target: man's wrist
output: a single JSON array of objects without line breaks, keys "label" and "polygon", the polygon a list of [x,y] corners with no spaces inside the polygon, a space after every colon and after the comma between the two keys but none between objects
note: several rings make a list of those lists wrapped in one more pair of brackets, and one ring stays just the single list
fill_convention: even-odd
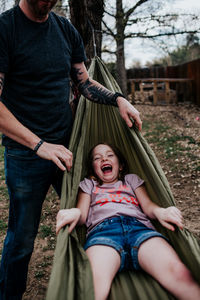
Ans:
[{"label": "man's wrist", "polygon": [[118,97],[122,97],[122,98],[126,99],[124,95],[118,92],[116,92],[113,96],[113,101],[116,102],[117,105],[117,99]]},{"label": "man's wrist", "polygon": [[40,146],[45,142],[41,139],[34,148],[33,150],[36,154],[37,152],[40,147]]}]

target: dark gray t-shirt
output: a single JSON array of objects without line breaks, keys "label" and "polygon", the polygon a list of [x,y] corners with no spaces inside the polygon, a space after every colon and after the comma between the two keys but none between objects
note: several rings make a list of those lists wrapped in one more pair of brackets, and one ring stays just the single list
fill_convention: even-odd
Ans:
[{"label": "dark gray t-shirt", "polygon": [[88,232],[95,226],[107,218],[121,215],[134,217],[147,226],[147,227],[154,228],[152,224],[146,215],[142,211],[135,194],[135,190],[145,182],[135,174],[129,174],[125,176],[124,183],[120,180],[115,183],[111,184],[107,184],[99,185],[97,181],[90,179],[85,178],[83,181],[81,181],[79,186],[83,192],[91,195],[91,201],[88,216],[86,221],[86,225],[88,229]]},{"label": "dark gray t-shirt", "polygon": [[[67,19],[51,12],[47,20],[41,23],[34,22],[27,18],[18,5],[12,9],[4,13],[0,17],[0,72],[5,73],[5,82],[2,95],[1,100],[20,122],[41,138],[48,142],[57,143],[64,143],[71,133],[72,121],[72,113],[69,104],[70,76],[71,63],[78,63],[86,60],[83,44],[80,36],[77,31]],[[3,136],[3,145],[8,145],[18,147],[22,147],[7,137]]]}]

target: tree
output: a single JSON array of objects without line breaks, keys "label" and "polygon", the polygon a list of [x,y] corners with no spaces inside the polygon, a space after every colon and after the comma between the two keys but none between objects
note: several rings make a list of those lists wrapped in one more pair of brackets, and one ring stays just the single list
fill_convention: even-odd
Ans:
[{"label": "tree", "polygon": [[124,48],[125,40],[136,38],[147,39],[161,43],[166,46],[166,42],[163,43],[163,37],[167,37],[188,34],[195,34],[200,31],[199,22],[199,17],[195,15],[189,14],[164,13],[163,8],[165,1],[161,0],[141,0],[129,1],[129,5],[125,5],[125,0],[116,0],[115,8],[108,4],[105,12],[111,21],[111,25],[103,19],[104,28],[103,32],[114,40],[117,48],[114,50],[104,47],[104,51],[109,53],[116,54],[116,62],[118,78],[118,82],[124,94],[126,95],[127,87],[126,76],[125,61]]},{"label": "tree", "polygon": [[184,44],[180,47],[178,47],[167,55],[167,56],[162,57],[159,59],[157,59],[150,63],[149,61],[148,66],[151,66],[157,64],[164,66],[167,66],[172,65],[170,66],[179,65],[185,63],[189,61],[194,60],[200,57],[200,48],[199,39],[198,35],[190,34],[186,36],[186,40]]},{"label": "tree", "polygon": [[96,54],[101,58],[101,49],[102,37],[101,24],[103,16],[104,10],[104,0],[69,0],[70,12],[71,20],[73,24],[77,29],[82,36],[86,52],[87,58],[90,60]]}]

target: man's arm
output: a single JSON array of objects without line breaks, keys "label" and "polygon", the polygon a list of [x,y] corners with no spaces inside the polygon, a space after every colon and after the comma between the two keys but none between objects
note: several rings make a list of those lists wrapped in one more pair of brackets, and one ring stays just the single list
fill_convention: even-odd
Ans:
[{"label": "man's arm", "polygon": [[81,63],[73,64],[71,74],[73,80],[76,85],[81,93],[87,98],[92,101],[104,104],[118,105],[120,114],[130,128],[132,125],[131,118],[133,118],[139,130],[143,129],[142,128],[142,123],[138,112],[124,97],[120,96],[116,93],[110,91],[96,81],[90,78],[83,62]]},{"label": "man's arm", "polygon": [[[40,140],[40,138],[29,130],[29,129],[22,125],[0,100],[0,131],[12,139],[21,144],[33,150]],[[72,165],[72,153],[62,145],[56,145],[45,142],[40,146],[37,152],[38,156],[45,159],[53,161],[60,169],[64,171],[66,166],[69,171]],[[4,79],[4,74],[0,72],[0,97],[3,89]]]}]

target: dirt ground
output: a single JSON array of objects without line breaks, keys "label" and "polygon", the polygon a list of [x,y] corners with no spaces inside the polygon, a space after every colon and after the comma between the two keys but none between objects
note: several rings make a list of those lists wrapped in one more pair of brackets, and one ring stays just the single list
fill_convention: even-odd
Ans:
[{"label": "dirt ground", "polygon": [[[200,108],[190,104],[172,105],[168,106],[164,105],[160,106],[144,105],[138,104],[134,106],[140,111],[143,122],[143,134],[149,143],[156,155],[165,173],[171,187],[177,207],[181,210],[185,220],[185,226],[200,239],[200,157]],[[24,296],[23,300],[44,300],[52,263],[56,240],[55,231],[55,224],[56,214],[59,208],[59,200],[51,189],[44,204],[39,233],[35,243],[35,249],[30,263],[27,290]],[[7,196],[3,196],[4,201],[0,200],[0,219],[2,219],[3,236],[1,233],[0,248],[2,248],[3,239],[5,235],[6,229],[5,224],[8,212],[8,203]],[[5,184],[1,182],[1,186]]]},{"label": "dirt ground", "polygon": [[[185,227],[187,228],[199,238],[200,238],[200,108],[190,105],[181,105],[177,106],[160,106],[155,107],[151,106],[147,107],[147,106],[138,107],[144,121],[144,126],[146,121],[150,122],[152,125],[155,121],[153,132],[154,132],[154,136],[149,133],[152,132],[144,127],[144,135],[155,153],[163,169],[168,180],[177,206],[181,211],[185,220]],[[155,133],[157,133],[157,141],[155,138]],[[160,126],[156,126],[157,122]]]}]

